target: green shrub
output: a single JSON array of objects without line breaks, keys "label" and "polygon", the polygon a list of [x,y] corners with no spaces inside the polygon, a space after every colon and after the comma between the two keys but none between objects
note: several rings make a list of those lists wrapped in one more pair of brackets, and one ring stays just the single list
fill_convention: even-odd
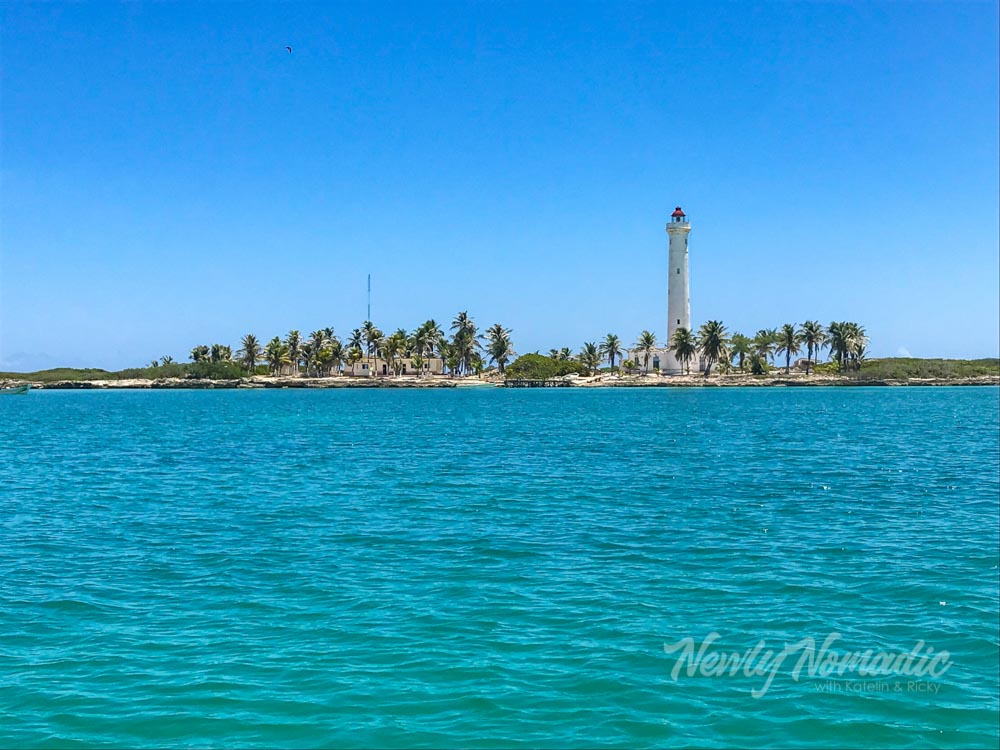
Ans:
[{"label": "green shrub", "polygon": [[850,376],[861,380],[878,379],[938,378],[958,378],[1000,375],[1000,359],[960,360],[907,358],[865,359],[859,372],[847,372]]},{"label": "green shrub", "polygon": [[187,378],[198,379],[229,380],[246,377],[247,373],[239,364],[232,362],[214,362],[204,361],[187,365]]},{"label": "green shrub", "polygon": [[506,367],[506,377],[512,379],[520,379],[539,380],[562,376],[573,373],[584,375],[588,372],[581,363],[570,360],[556,360],[550,357],[538,354],[525,354]]},{"label": "green shrub", "polygon": [[[842,374],[860,380],[905,379],[914,378],[940,378],[945,379],[1000,375],[1000,359],[959,360],[911,358],[864,359],[860,372],[848,367]],[[816,365],[812,370],[818,374],[841,375],[836,362],[824,362]]]},{"label": "green shrub", "polygon": [[170,364],[154,367],[136,368],[127,368],[113,374],[112,378],[119,379],[147,379],[170,378],[184,378],[186,365],[179,363],[172,363]]},{"label": "green shrub", "polygon": [[246,377],[246,373],[239,364],[231,362],[212,362],[206,360],[188,364],[176,363],[154,367],[138,368],[127,368],[109,376],[118,379],[149,379],[172,378],[205,379],[222,380],[235,379]]},{"label": "green shrub", "polygon": [[0,380],[10,379],[17,380],[24,380],[36,382],[52,382],[64,380],[93,380],[110,379],[114,377],[113,373],[102,369],[90,368],[55,368],[46,370],[26,373],[0,372]]}]

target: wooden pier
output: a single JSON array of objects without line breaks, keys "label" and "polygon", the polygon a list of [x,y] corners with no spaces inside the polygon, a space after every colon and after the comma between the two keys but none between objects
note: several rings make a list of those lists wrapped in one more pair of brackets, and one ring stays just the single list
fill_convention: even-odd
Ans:
[{"label": "wooden pier", "polygon": [[509,388],[528,388],[551,387],[570,387],[571,384],[567,381],[556,379],[526,379],[520,378],[518,379],[505,379],[503,385]]}]

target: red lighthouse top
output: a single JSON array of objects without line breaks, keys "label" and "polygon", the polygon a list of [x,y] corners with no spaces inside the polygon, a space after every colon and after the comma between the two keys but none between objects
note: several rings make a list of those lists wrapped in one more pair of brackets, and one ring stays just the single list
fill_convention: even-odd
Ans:
[{"label": "red lighthouse top", "polygon": [[682,210],[680,206],[677,206],[674,211],[671,215],[672,218],[681,218],[686,216]]}]

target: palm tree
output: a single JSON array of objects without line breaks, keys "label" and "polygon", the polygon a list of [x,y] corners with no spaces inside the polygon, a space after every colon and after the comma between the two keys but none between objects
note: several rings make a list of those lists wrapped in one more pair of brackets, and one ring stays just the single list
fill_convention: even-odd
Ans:
[{"label": "palm tree", "polygon": [[412,344],[412,348],[416,356],[421,358],[421,365],[418,369],[418,376],[422,376],[424,357],[432,357],[437,347],[443,336],[440,327],[432,318],[418,327],[414,332],[411,338]]},{"label": "palm tree", "polygon": [[741,371],[744,371],[746,357],[753,352],[753,341],[741,333],[737,333],[732,335],[729,346],[729,355],[738,357],[738,366]]},{"label": "palm tree", "polygon": [[356,328],[352,332],[347,341],[347,345],[348,349],[363,349],[364,335],[362,331]]},{"label": "palm tree", "polygon": [[690,361],[696,356],[698,349],[698,343],[691,329],[680,327],[675,330],[668,347],[674,352],[674,356],[684,368],[687,374],[690,374]]},{"label": "palm tree", "polygon": [[264,356],[272,376],[280,374],[282,368],[290,364],[287,345],[283,343],[279,337],[275,336],[267,345]]},{"label": "palm tree", "polygon": [[465,311],[459,313],[453,321],[451,328],[453,332],[452,343],[455,355],[459,361],[458,366],[460,372],[466,374],[472,369],[473,361],[473,356],[480,347],[476,325]]},{"label": "palm tree", "polygon": [[416,327],[410,338],[415,356],[422,356],[429,349],[433,348],[429,341],[429,337],[424,325]]},{"label": "palm tree", "polygon": [[398,358],[405,356],[408,343],[407,333],[400,328],[386,339],[383,348],[383,353],[390,369],[395,375],[399,376],[402,365],[402,361]]},{"label": "palm tree", "polygon": [[704,377],[708,377],[714,363],[730,359],[727,348],[728,342],[726,331],[721,321],[710,320],[700,328],[698,340],[698,347],[705,359],[706,365]]},{"label": "palm tree", "polygon": [[656,347],[655,334],[645,329],[640,335],[635,345],[636,349],[643,353],[643,375],[648,374],[649,359],[653,351]]},{"label": "palm tree", "polygon": [[372,337],[368,343],[370,350],[369,355],[369,359],[371,362],[373,356],[376,359],[384,355],[384,349],[386,338],[384,333],[381,329],[375,328]]},{"label": "palm tree", "polygon": [[[211,346],[209,357],[210,361],[214,363],[225,361],[224,352],[229,348],[217,343]],[[230,351],[230,358],[231,356],[231,349]]]},{"label": "palm tree", "polygon": [[422,326],[422,328],[430,338],[432,345],[436,347],[438,342],[445,338],[444,332],[441,326],[433,319],[428,319]]},{"label": "palm tree", "polygon": [[585,342],[578,357],[579,361],[587,368],[589,374],[593,375],[597,371],[602,360],[601,350],[595,342]]},{"label": "palm tree", "polygon": [[826,337],[823,326],[817,321],[806,321],[803,325],[799,332],[799,336],[802,342],[806,344],[807,349],[806,372],[807,376],[810,372],[810,365],[814,357],[818,360],[820,350],[825,344]]},{"label": "palm tree", "polygon": [[300,375],[299,368],[300,362],[302,358],[302,342],[299,330],[291,330],[286,337],[285,344],[287,348],[287,353],[293,368],[293,374]]},{"label": "palm tree", "polygon": [[403,345],[403,355],[411,359],[414,354],[414,349],[415,345],[414,338],[406,332],[404,328],[399,328],[396,332],[401,338]]},{"label": "palm tree", "polygon": [[319,376],[321,364],[320,359],[322,351],[329,345],[329,341],[324,330],[315,330],[310,333],[307,341],[301,345],[301,354],[305,362],[306,376]]},{"label": "palm tree", "polygon": [[333,370],[340,372],[341,366],[344,360],[344,351],[342,343],[336,336],[330,336],[328,348],[324,350],[330,353],[327,362],[329,368],[328,373]]},{"label": "palm tree", "polygon": [[778,334],[777,345],[775,353],[780,354],[784,353],[786,360],[786,375],[790,373],[790,360],[793,355],[798,355],[800,348],[801,338],[794,325],[785,323]]},{"label": "palm tree", "polygon": [[454,376],[458,374],[459,360],[455,354],[453,344],[446,339],[443,335],[435,342],[435,351],[450,375]]},{"label": "palm tree", "polygon": [[490,342],[501,339],[510,338],[511,330],[503,327],[501,323],[496,323],[487,329],[485,334],[486,340]]},{"label": "palm tree", "polygon": [[621,343],[619,337],[611,333],[607,333],[605,340],[600,345],[600,353],[609,360],[611,370],[614,371],[616,358],[622,356],[623,352],[621,348]]},{"label": "palm tree", "polygon": [[202,362],[208,360],[210,350],[208,346],[202,345],[193,347],[190,353],[190,360],[195,363]]},{"label": "palm tree", "polygon": [[838,371],[843,372],[845,366],[850,359],[853,344],[851,327],[851,323],[840,323],[833,321],[826,329],[827,339],[830,343],[830,359],[836,361]]},{"label": "palm tree", "polygon": [[771,343],[770,354],[771,362],[772,366],[776,366],[777,349],[780,341],[780,331],[776,328],[768,328],[766,331]]},{"label": "palm tree", "polygon": [[481,377],[485,364],[480,352],[473,352],[471,356],[470,367],[471,371],[478,377]]},{"label": "palm tree", "polygon": [[319,354],[311,341],[307,340],[301,344],[302,356],[302,360],[304,364],[306,377],[311,377],[314,373],[313,371],[317,364]]},{"label": "palm tree", "polygon": [[509,339],[499,339],[495,341],[487,344],[486,352],[490,360],[496,364],[500,376],[504,374],[506,365],[515,354]]},{"label": "palm tree", "polygon": [[373,338],[375,330],[378,330],[371,320],[366,320],[362,325],[361,330],[367,353],[370,359],[371,353],[371,339]]},{"label": "palm tree", "polygon": [[254,375],[257,362],[261,360],[262,352],[260,344],[256,337],[252,334],[248,334],[242,338],[242,349],[237,353],[241,365],[248,371],[250,375]]},{"label": "palm tree", "polygon": [[486,331],[487,344],[486,352],[491,361],[495,362],[500,375],[504,374],[506,364],[514,354],[510,338],[511,330],[503,327],[500,323],[496,323]]},{"label": "palm tree", "polygon": [[755,335],[753,342],[754,351],[766,360],[769,356],[773,358],[773,355],[777,333],[776,329],[760,329]]},{"label": "palm tree", "polygon": [[856,323],[846,323],[847,329],[848,355],[855,370],[860,370],[865,357],[868,338],[864,328]]},{"label": "palm tree", "polygon": [[168,355],[166,355],[160,358],[160,365],[164,366],[175,363],[172,357]]},{"label": "palm tree", "polygon": [[377,357],[384,342],[384,333],[379,329],[370,321],[365,321],[361,330],[369,363],[369,368],[371,369],[373,357]]},{"label": "palm tree", "polygon": [[750,355],[748,360],[750,367],[750,371],[752,375],[758,376],[767,374],[768,370],[767,357],[756,351],[753,351]]},{"label": "palm tree", "polygon": [[356,346],[350,346],[346,355],[345,362],[348,368],[354,368],[352,367],[364,357],[363,353],[360,347]]},{"label": "palm tree", "polygon": [[[323,348],[314,354],[310,352],[312,361],[316,369],[316,375],[321,376],[328,375],[331,368],[331,352],[330,348]],[[308,345],[308,343],[303,345],[304,350]]]}]

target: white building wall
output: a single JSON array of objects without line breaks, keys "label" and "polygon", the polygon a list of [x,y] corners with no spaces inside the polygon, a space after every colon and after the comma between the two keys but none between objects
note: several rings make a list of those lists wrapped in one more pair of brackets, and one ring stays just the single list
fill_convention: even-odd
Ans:
[{"label": "white building wall", "polygon": [[[648,369],[648,374],[654,374],[658,371],[663,372],[667,365],[667,360],[670,355],[669,351],[664,347],[657,347],[650,353]],[[625,359],[629,359],[636,363],[640,373],[644,368],[644,362],[645,354],[642,350],[636,349],[629,349],[626,354]]]},{"label": "white building wall", "polygon": [[[650,354],[648,374],[656,374],[658,367],[661,374],[683,374],[687,371],[682,369],[673,357],[673,353],[667,347],[656,347]],[[627,350],[624,360],[629,359],[637,363],[638,368],[641,373],[643,369],[644,351],[632,348]],[[702,355],[698,354],[687,364],[691,374],[703,372],[705,368],[705,362]],[[667,371],[672,362],[677,369],[674,373]]]},{"label": "white building wall", "polygon": [[[666,227],[669,239],[668,260],[669,265],[667,339],[668,346],[676,330],[681,327],[691,329],[689,277],[688,252],[688,236],[690,232],[690,224],[685,216],[673,217]],[[667,352],[661,370],[668,374],[680,374],[683,370],[671,351]]]},{"label": "white building wall", "polygon": [[[394,376],[395,374],[388,361],[380,357],[376,357],[369,361],[366,357],[344,371],[349,375],[357,377],[386,376]],[[443,375],[443,360],[438,357],[424,359],[422,375]],[[402,366],[402,375],[417,376],[417,370],[414,366],[412,358],[402,358],[396,361]]]}]

